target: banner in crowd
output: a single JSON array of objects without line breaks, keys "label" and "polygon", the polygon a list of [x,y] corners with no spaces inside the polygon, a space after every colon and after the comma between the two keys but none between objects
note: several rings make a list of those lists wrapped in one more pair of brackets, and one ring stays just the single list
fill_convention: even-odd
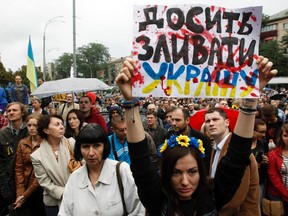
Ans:
[{"label": "banner in crowd", "polygon": [[175,5],[171,6],[157,5],[149,5],[145,6],[134,6],[134,18],[133,27],[134,33],[132,54],[137,64],[137,68],[132,82],[133,86],[133,96],[176,97],[214,97],[241,98],[246,97],[250,98],[259,96],[259,89],[258,72],[256,62],[258,56],[259,46],[259,39],[261,27],[262,15],[262,7],[254,7],[235,9],[229,9],[222,7],[199,5]]}]

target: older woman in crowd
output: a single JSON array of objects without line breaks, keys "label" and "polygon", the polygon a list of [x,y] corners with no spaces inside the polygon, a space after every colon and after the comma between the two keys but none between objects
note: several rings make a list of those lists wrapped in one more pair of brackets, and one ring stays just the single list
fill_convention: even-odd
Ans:
[{"label": "older woman in crowd", "polygon": [[123,193],[120,192],[119,185],[119,179],[117,179],[117,175],[116,166],[118,161],[107,159],[110,152],[110,144],[106,134],[102,127],[96,124],[88,124],[81,130],[76,140],[75,151],[75,158],[78,160],[84,159],[86,163],[71,175],[67,183],[59,213],[59,216],[86,215],[103,215],[108,216],[131,215],[145,215],[145,210],[140,201],[137,194],[137,190],[129,166],[126,162],[122,162],[119,168],[118,172],[124,188]]},{"label": "older woman in crowd", "polygon": [[69,149],[68,145],[70,145],[69,141],[63,136],[65,131],[62,118],[56,115],[44,115],[40,120],[38,124],[38,132],[40,136],[43,140],[39,149],[32,154],[31,155],[32,164],[34,165],[35,175],[40,185],[44,189],[43,200],[45,207],[47,216],[55,216],[58,214],[59,208],[64,190],[64,188],[68,180],[70,173],[68,169],[68,164],[71,158]]}]

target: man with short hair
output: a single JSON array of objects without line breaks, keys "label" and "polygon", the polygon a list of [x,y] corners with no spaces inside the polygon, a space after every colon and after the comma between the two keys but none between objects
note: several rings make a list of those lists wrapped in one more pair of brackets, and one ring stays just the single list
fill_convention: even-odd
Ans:
[{"label": "man with short hair", "polygon": [[84,118],[84,121],[88,123],[96,123],[100,125],[105,131],[107,133],[108,133],[106,123],[104,117],[100,114],[98,112],[94,106],[92,105],[92,101],[90,97],[86,96],[82,96],[79,101],[80,109],[80,110],[83,114]]},{"label": "man with short hair", "polygon": [[157,114],[156,112],[152,110],[148,110],[146,114],[146,118],[147,126],[145,127],[144,128],[145,131],[148,132],[153,139],[156,146],[156,148],[163,143],[164,143],[166,134],[167,134],[167,130],[162,127],[161,128],[158,124],[157,118]]},{"label": "man with short hair", "polygon": [[[156,105],[153,103],[149,103],[151,104],[148,104],[146,113],[146,115],[148,111],[155,111],[157,113]],[[157,115],[157,122],[159,126],[163,128],[164,126],[162,121]],[[142,120],[142,124],[144,128],[147,128],[147,118],[145,118]]]},{"label": "man with short hair", "polygon": [[11,86],[11,101],[14,102],[19,102],[25,105],[28,105],[28,89],[26,85],[22,83],[22,78],[18,75],[16,75],[15,80],[15,84]]},{"label": "man with short hair", "polygon": [[263,121],[266,123],[267,129],[265,139],[266,137],[267,144],[271,138],[275,144],[276,142],[277,136],[279,133],[284,122],[281,118],[278,117],[278,109],[272,105],[270,104],[264,105],[261,110],[262,116]]},{"label": "man with short hair", "polygon": [[165,113],[166,120],[166,124],[164,126],[164,130],[165,128],[168,132],[172,127],[172,115],[173,111],[177,108],[174,106],[172,106],[168,108]]},{"label": "man with short hair", "polygon": [[194,103],[189,103],[188,106],[188,108],[190,116],[192,116],[197,112],[194,108]]},{"label": "man with short hair", "polygon": [[42,115],[47,115],[48,113],[47,111],[41,108],[41,99],[36,97],[33,97],[31,100],[32,105],[32,109],[29,110],[29,114],[37,112],[36,113],[44,114]]},{"label": "man with short hair", "polygon": [[220,100],[218,108],[219,106],[221,109],[221,107],[225,108],[229,108],[227,100],[223,99],[221,100]]},{"label": "man with short hair", "polygon": [[[225,111],[218,107],[219,108],[212,108],[206,111],[205,116],[205,126],[211,137],[213,137],[215,144],[211,154],[210,175],[214,182],[216,201],[216,205],[219,215],[259,215],[259,188],[258,165],[252,153],[251,155],[251,142],[248,146],[250,140],[239,135],[238,134],[230,133],[229,128],[229,119],[228,119]],[[247,125],[252,119],[248,116],[257,112],[253,109],[247,108],[248,111],[243,111],[250,119],[247,118]],[[216,196],[221,193],[225,193],[225,197],[218,197]],[[233,150],[228,151],[229,147],[233,145]],[[245,120],[240,120],[241,124],[245,124]],[[254,104],[256,108],[256,100],[252,99]],[[239,107],[242,107],[246,108],[243,105]]]},{"label": "man with short hair", "polygon": [[[118,116],[114,116],[111,120],[111,129],[113,132],[108,138],[110,143],[111,149],[110,153],[108,158],[115,160],[128,162],[126,163],[131,164],[128,147],[127,138],[127,130],[125,118],[124,116],[116,115]],[[146,134],[147,142],[150,150],[150,154],[151,160],[155,168],[158,169],[158,160],[157,151],[153,140],[151,136],[147,133]]]},{"label": "man with short hair", "polygon": [[78,109],[79,111],[79,104],[74,103],[73,101],[73,97],[72,93],[67,93],[66,96],[66,102],[60,105],[59,109],[58,107],[57,115],[61,116],[64,122],[66,122],[66,118],[69,111],[73,109]]},{"label": "man with short hair", "polygon": [[0,212],[7,213],[8,206],[11,205],[11,208],[14,208],[13,202],[15,201],[15,165],[16,153],[19,141],[24,138],[28,135],[26,124],[24,123],[27,113],[24,105],[18,102],[13,102],[8,104],[6,108],[7,117],[9,121],[7,127],[0,130]]}]

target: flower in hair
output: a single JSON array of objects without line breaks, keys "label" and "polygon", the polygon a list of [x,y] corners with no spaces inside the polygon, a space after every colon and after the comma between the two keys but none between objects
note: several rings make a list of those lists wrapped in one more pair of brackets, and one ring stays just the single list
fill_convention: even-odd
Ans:
[{"label": "flower in hair", "polygon": [[159,146],[158,150],[158,154],[160,158],[161,157],[163,152],[167,149],[170,148],[172,148],[178,145],[185,147],[189,147],[190,146],[200,151],[201,156],[202,158],[205,157],[205,147],[204,149],[202,140],[194,138],[195,137],[189,137],[185,135],[183,135],[175,136],[173,133],[168,140],[167,138],[163,144]]}]

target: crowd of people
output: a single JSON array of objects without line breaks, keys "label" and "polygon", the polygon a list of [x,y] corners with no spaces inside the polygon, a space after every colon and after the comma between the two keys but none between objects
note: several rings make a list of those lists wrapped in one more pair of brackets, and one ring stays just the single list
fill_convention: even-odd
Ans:
[{"label": "crowd of people", "polygon": [[[263,90],[259,99],[231,99],[221,98],[217,99],[197,98],[132,98],[131,82],[136,64],[129,57],[123,64],[121,71],[115,80],[120,92],[109,98],[90,92],[79,96],[67,93],[65,100],[57,109],[49,109],[51,98],[42,99],[35,97],[25,99],[26,91],[18,75],[15,80],[15,84],[11,86],[17,98],[7,102],[1,109],[6,123],[1,125],[0,138],[0,216],[13,215],[63,216],[68,215],[194,215],[261,215],[261,203],[266,183],[269,200],[282,200],[286,214],[288,214],[288,124],[286,124],[286,97],[280,100],[271,100]],[[259,84],[261,91],[277,73],[267,58],[259,57],[257,61],[259,72]],[[201,110],[205,110],[200,130],[193,128],[190,121]],[[231,131],[230,122],[226,112],[229,108],[237,110],[238,116],[235,127]],[[71,169],[71,161],[83,164],[75,171]],[[108,117],[104,119],[103,112],[108,112]],[[27,100],[32,103],[29,109]]]}]

